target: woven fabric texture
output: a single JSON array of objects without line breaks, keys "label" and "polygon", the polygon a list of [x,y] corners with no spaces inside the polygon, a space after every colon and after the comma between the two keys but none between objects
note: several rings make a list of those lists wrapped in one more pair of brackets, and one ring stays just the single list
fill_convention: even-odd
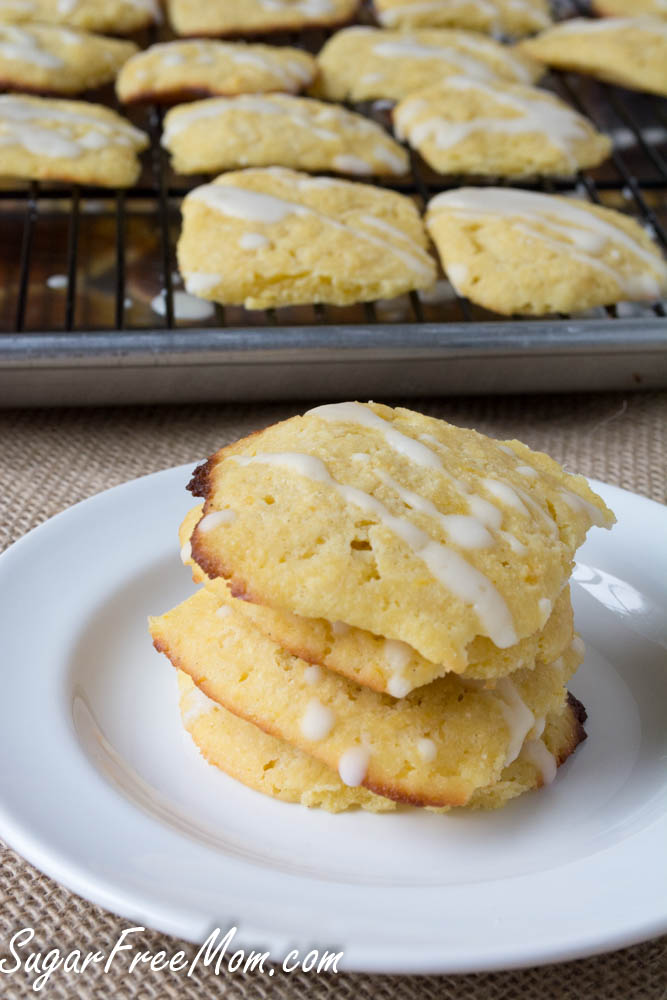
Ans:
[{"label": "woven fabric texture", "polygon": [[[72,503],[132,478],[206,456],[222,444],[303,409],[302,405],[247,406],[234,405],[86,410],[0,412],[0,497],[0,549]],[[55,1000],[186,1000],[219,997],[242,1000],[291,1000],[540,1000],[664,1000],[667,994],[667,937],[610,954],[564,964],[522,970],[463,976],[400,977],[396,976],[285,974],[277,970],[274,977],[223,973],[198,967],[191,979],[180,973],[140,971],[128,977],[121,963],[106,976],[97,965],[80,975],[58,971],[40,994]],[[664,503],[667,497],[667,393],[433,400],[404,404],[501,438],[518,437],[533,447],[548,452],[574,470],[623,487]],[[77,897],[35,870],[7,847],[0,846],[0,957],[6,954],[9,937],[23,926],[36,928],[30,950],[45,952],[57,946],[63,953],[110,948],[129,923]],[[197,948],[148,930],[134,941],[135,947],[172,954],[182,948],[191,959]],[[22,971],[0,981],[0,997],[12,1000],[33,995],[31,975]]]}]

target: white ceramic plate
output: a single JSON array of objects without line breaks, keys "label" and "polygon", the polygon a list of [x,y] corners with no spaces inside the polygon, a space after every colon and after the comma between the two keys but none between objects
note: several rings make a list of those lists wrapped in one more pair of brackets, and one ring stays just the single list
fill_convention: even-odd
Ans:
[{"label": "white ceramic plate", "polygon": [[386,972],[464,972],[563,960],[633,943],[667,930],[667,787],[664,706],[667,702],[667,509],[603,483],[594,485],[619,516],[612,533],[594,529],[580,554],[573,587],[577,625],[589,650],[572,688],[589,710],[588,739],[548,789],[525,796],[498,813],[369,815],[357,812],[335,816],[273,801],[240,786],[204,762],[180,727],[174,671],[151,647],[145,617],[171,607],[194,589],[177,553],[176,528],[192,501],[184,490],[192,465],[141,478],[77,505],[30,533],[0,557],[2,697],[0,701],[0,835],[37,867],[88,899],[147,926],[199,942],[214,928],[240,927],[236,943],[269,950],[276,960],[291,947],[344,950],[340,969]]}]

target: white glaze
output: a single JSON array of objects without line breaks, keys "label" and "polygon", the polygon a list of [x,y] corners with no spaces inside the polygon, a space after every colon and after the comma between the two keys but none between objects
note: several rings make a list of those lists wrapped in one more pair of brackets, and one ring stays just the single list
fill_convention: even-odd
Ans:
[{"label": "white glaze", "polygon": [[372,175],[374,167],[366,161],[355,155],[349,154],[339,154],[334,157],[332,161],[332,166],[337,170],[343,173],[362,175]]},{"label": "white glaze", "polygon": [[575,635],[570,645],[571,650],[579,657],[583,658],[585,654],[585,644],[579,636]]},{"label": "white glaze", "polygon": [[538,611],[540,618],[540,627],[544,626],[550,615],[552,610],[552,602],[547,598],[541,598],[538,602]]},{"label": "white glaze", "polygon": [[185,726],[193,723],[199,718],[210,713],[218,707],[216,703],[196,686],[188,692],[186,702],[185,709],[182,714],[182,719]]},{"label": "white glaze", "polygon": [[515,471],[520,474],[528,478],[538,478],[539,474],[532,466],[528,465],[518,465]]},{"label": "white glaze", "polygon": [[260,233],[244,233],[239,239],[239,246],[245,250],[255,250],[262,249],[269,245],[270,245],[270,240],[264,235]]},{"label": "white glaze", "polygon": [[205,534],[224,524],[232,523],[237,517],[236,511],[229,509],[214,511],[204,516],[199,522],[197,526],[197,530],[198,534]]},{"label": "white glaze", "polygon": [[188,539],[183,545],[180,550],[180,556],[181,560],[184,565],[190,561],[192,557],[192,552],[191,543]]},{"label": "white glaze", "polygon": [[300,729],[304,738],[312,742],[318,742],[327,738],[335,724],[335,716],[331,709],[323,704],[316,698],[312,698],[308,703],[300,722]]},{"label": "white glaze", "polygon": [[429,763],[435,760],[437,753],[437,748],[435,743],[432,739],[424,737],[418,740],[417,745],[418,754],[423,761]]},{"label": "white glaze", "polygon": [[[183,291],[174,291],[172,295],[174,318],[189,321],[204,320],[214,315],[215,311],[212,304]],[[151,307],[158,315],[166,316],[166,294],[164,290],[151,300]]]},{"label": "white glaze", "polygon": [[54,290],[60,290],[66,288],[68,285],[68,279],[66,275],[62,274],[55,274],[48,277],[46,281],[47,287]]},{"label": "white glaze", "polygon": [[533,714],[523,701],[514,683],[508,677],[502,677],[496,684],[495,690],[504,717],[509,729],[509,738],[505,762],[506,767],[518,757],[527,736],[535,724],[535,718]]},{"label": "white glaze", "polygon": [[604,513],[595,506],[595,505],[567,489],[563,488],[561,491],[561,495],[569,507],[576,512],[587,514],[592,524],[599,527],[608,527],[607,521]]},{"label": "white glaze", "polygon": [[191,272],[183,276],[186,290],[191,294],[197,296],[205,296],[211,292],[219,284],[221,279],[220,275],[211,274],[207,274],[199,272]]},{"label": "white glaze", "polygon": [[504,481],[488,478],[483,478],[481,482],[485,489],[501,503],[505,506],[512,508],[527,516],[529,513],[526,507],[512,487]]},{"label": "white glaze", "polygon": [[224,604],[217,608],[215,613],[217,617],[222,618],[226,618],[230,616],[232,612],[232,608],[228,605]]},{"label": "white glaze", "polygon": [[356,787],[360,786],[366,776],[370,759],[370,752],[364,747],[353,747],[344,752],[340,758],[338,764],[338,772],[340,777],[344,784],[350,787]]},{"label": "white glaze", "polygon": [[16,61],[30,64],[45,69],[60,69],[65,66],[65,62],[58,56],[46,48],[42,47],[36,35],[32,33],[30,29],[2,25],[0,29],[0,58],[10,61]]},{"label": "white glaze", "polygon": [[552,755],[541,739],[532,739],[526,741],[521,753],[521,758],[533,764],[538,771],[543,785],[547,785],[551,783],[556,776],[557,770],[557,761],[553,754]]},{"label": "white glaze", "polygon": [[319,683],[322,678],[323,674],[320,665],[310,665],[304,669],[304,679],[306,683],[313,686]]}]

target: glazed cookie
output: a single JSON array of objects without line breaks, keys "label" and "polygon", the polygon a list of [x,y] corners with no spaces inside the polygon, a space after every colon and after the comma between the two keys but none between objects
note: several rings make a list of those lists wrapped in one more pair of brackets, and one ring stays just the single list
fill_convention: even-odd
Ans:
[{"label": "glazed cookie", "polygon": [[135,183],[140,169],[138,153],[149,145],[148,137],[110,109],[86,102],[45,99],[34,97],[6,95],[0,97],[0,176],[26,179],[62,181],[109,187],[127,187]]},{"label": "glazed cookie", "polygon": [[114,80],[119,68],[139,49],[132,42],[117,40],[57,26],[32,24],[21,26],[0,24],[0,89],[58,95],[74,95]]},{"label": "glazed cookie", "polygon": [[438,84],[403,99],[393,110],[394,129],[398,138],[409,143],[433,169],[442,173],[484,174],[511,177],[522,177],[534,175],[569,176],[583,168],[596,166],[611,153],[611,141],[594,128],[590,122],[552,94],[536,88],[513,84],[495,83],[491,85],[464,77],[452,76]]},{"label": "glazed cookie", "polygon": [[661,19],[645,17],[632,18],[574,19],[555,26],[534,38],[520,43],[519,48],[525,55],[555,68],[575,71],[632,89],[667,96],[667,26]]},{"label": "glazed cookie", "polygon": [[317,94],[331,100],[356,102],[381,98],[397,100],[451,75],[463,75],[493,83],[500,80],[529,83],[535,80],[541,72],[537,64],[512,48],[477,33],[442,29],[419,30],[403,33],[364,27],[355,27],[338,32],[325,45],[318,56],[319,76],[314,88]]},{"label": "glazed cookie", "polygon": [[359,5],[359,0],[268,0],[245,0],[241,3],[236,0],[167,0],[168,17],[175,33],[186,36],[229,36],[272,33],[278,31],[298,30],[309,27],[332,27],[353,20]]},{"label": "glazed cookie", "polygon": [[256,167],[277,165],[316,172],[327,171],[356,175],[405,174],[409,168],[408,154],[377,123],[344,108],[311,99],[284,95],[242,95],[232,98],[214,98],[174,108],[166,115],[162,144],[172,155],[174,169],[181,173],[208,173],[248,166]]},{"label": "glazed cookie", "polygon": [[159,0],[3,0],[0,4],[0,22],[8,23],[37,22],[64,25],[84,30],[121,35],[131,34],[159,21],[160,17]]},{"label": "glazed cookie", "polygon": [[409,804],[440,807],[466,804],[476,789],[493,784],[520,753],[526,739],[540,740],[549,714],[561,712],[568,698],[564,683],[577,668],[581,656],[569,649],[559,664],[535,666],[498,681],[494,689],[450,675],[397,700],[362,687],[323,669],[314,678],[310,664],[288,653],[257,630],[253,624],[204,588],[162,617],[149,619],[155,648],[166,654],[175,667],[189,674],[198,688],[227,710],[310,755],[338,772],[345,784],[364,787],[380,795]]},{"label": "glazed cookie", "polygon": [[[398,803],[360,787],[350,787],[344,783],[337,772],[310,755],[271,735],[228,711],[205,695],[196,686],[189,675],[178,671],[180,706],[183,723],[202,755],[207,761],[250,788],[277,799],[336,812],[355,806],[374,812],[394,811]],[[541,740],[525,742],[518,759],[502,771],[497,782],[474,793],[468,803],[471,808],[498,808],[516,796],[554,780],[556,769],[573,751],[585,735],[571,699],[562,710],[549,716]]]},{"label": "glazed cookie", "polygon": [[[179,533],[183,563],[191,567],[194,581],[208,585],[220,599],[251,620],[259,630],[288,651],[313,664],[322,665],[353,680],[359,684],[396,697],[403,697],[412,690],[445,674],[450,667],[446,664],[434,664],[404,642],[384,638],[340,622],[332,623],[322,619],[307,619],[291,613],[233,598],[225,581],[219,577],[211,581],[192,559],[190,541],[192,533],[203,512],[200,505],[186,516]],[[581,650],[581,640],[573,636],[573,616],[569,590],[567,586],[558,597],[543,629],[505,649],[498,649],[487,637],[476,637],[466,649],[466,666],[461,676],[474,679],[492,679],[510,674],[520,668],[532,668],[537,660],[548,663],[555,661],[572,642]]]},{"label": "glazed cookie", "polygon": [[504,446],[484,436],[408,410],[346,402],[317,408],[220,450],[195,472],[190,491],[206,498],[205,514],[192,535],[193,558],[210,577],[227,577],[234,596],[306,617],[346,623],[384,637],[404,641],[427,659],[459,673],[467,666],[466,648],[478,636],[485,636],[502,650],[543,628],[570,574],[573,555],[592,523],[610,526],[614,518],[583,478],[566,474],[556,462],[515,442]]},{"label": "glazed cookie", "polygon": [[250,309],[299,303],[324,302],[340,304],[394,296],[415,288],[429,287],[435,281],[435,269],[419,213],[411,199],[389,190],[325,177],[315,178],[279,167],[231,172],[189,193],[183,203],[183,226],[178,245],[178,263],[189,293],[223,303],[245,304]]},{"label": "glazed cookie", "polygon": [[459,28],[501,35],[518,37],[535,33],[549,26],[552,22],[547,0],[426,0],[373,0],[378,22],[385,28],[439,27],[444,28]]},{"label": "glazed cookie", "polygon": [[295,93],[310,85],[316,75],[316,64],[313,55],[294,48],[200,40],[156,44],[132,58],[119,74],[116,88],[119,99],[124,103],[141,102],[175,103],[179,101],[210,96],[279,91]]},{"label": "glazed cookie", "polygon": [[463,188],[436,196],[428,205],[427,226],[437,247],[446,273],[458,293],[491,310],[504,314],[540,315],[557,312],[569,313],[624,300],[656,300],[667,288],[667,268],[656,245],[636,221],[616,211],[574,199],[504,188]]},{"label": "glazed cookie", "polygon": [[602,16],[622,17],[627,16],[648,16],[667,20],[667,0],[637,0],[637,2],[629,2],[629,0],[593,0],[592,5],[593,11]]}]

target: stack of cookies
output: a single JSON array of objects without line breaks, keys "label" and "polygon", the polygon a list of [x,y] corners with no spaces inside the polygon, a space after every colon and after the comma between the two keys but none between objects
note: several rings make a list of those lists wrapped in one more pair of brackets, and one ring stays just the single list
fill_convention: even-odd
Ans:
[{"label": "stack of cookies", "polygon": [[221,449],[196,471],[188,488],[205,502],[190,512],[181,528],[182,557],[203,587],[181,605],[149,623],[154,644],[178,669],[183,721],[206,759],[246,785],[280,799],[337,811],[354,805],[385,812],[400,803],[439,810],[457,806],[498,807],[525,791],[547,783],[584,737],[585,711],[565,687],[583,659],[583,644],[574,632],[568,583],[575,553],[591,524],[610,528],[614,516],[581,478],[566,473],[556,462],[516,441],[501,443],[415,412],[374,404],[344,403],[319,407]]}]

